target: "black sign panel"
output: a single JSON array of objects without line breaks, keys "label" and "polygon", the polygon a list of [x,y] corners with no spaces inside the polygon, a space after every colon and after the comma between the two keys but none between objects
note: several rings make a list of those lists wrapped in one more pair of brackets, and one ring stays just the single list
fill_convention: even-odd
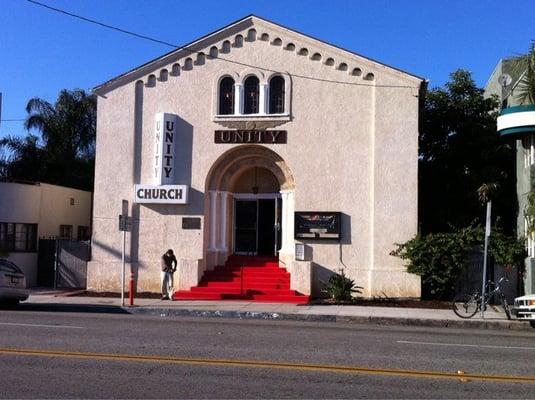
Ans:
[{"label": "black sign panel", "polygon": [[272,144],[283,144],[287,143],[287,131],[281,130],[215,130],[214,141],[216,143],[237,144],[255,143]]},{"label": "black sign panel", "polygon": [[123,231],[130,232],[132,227],[132,217],[131,217],[127,215],[119,215],[119,231]]},{"label": "black sign panel", "polygon": [[295,212],[294,221],[295,221],[294,232],[295,238],[300,240],[309,239],[340,240],[341,234],[341,212],[318,212],[312,211],[310,212]]},{"label": "black sign panel", "polygon": [[182,229],[201,229],[201,218],[197,217],[183,217],[182,220]]}]

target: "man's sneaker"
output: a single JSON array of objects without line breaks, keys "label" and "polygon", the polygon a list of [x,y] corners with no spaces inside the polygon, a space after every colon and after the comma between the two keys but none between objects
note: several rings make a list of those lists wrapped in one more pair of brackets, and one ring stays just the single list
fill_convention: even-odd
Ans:
[{"label": "man's sneaker", "polygon": [[162,295],[161,300],[169,300],[169,297],[167,296],[163,296]]}]

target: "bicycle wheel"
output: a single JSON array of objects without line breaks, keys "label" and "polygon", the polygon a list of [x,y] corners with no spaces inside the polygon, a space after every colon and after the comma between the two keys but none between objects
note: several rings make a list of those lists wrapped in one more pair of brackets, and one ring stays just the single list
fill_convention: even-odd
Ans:
[{"label": "bicycle wheel", "polygon": [[479,308],[478,300],[479,296],[475,294],[470,295],[466,294],[459,296],[455,297],[452,306],[454,313],[461,318],[470,318],[474,316],[477,312]]},{"label": "bicycle wheel", "polygon": [[502,306],[504,310],[508,320],[511,320],[511,315],[508,303],[506,298],[502,294],[501,300]]}]

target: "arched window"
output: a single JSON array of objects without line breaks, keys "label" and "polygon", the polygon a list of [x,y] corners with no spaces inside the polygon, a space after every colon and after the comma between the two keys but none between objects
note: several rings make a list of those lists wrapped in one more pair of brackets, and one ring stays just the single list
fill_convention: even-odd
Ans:
[{"label": "arched window", "polygon": [[219,115],[228,115],[234,113],[234,81],[231,77],[226,77],[221,80],[219,87]]},{"label": "arched window", "polygon": [[284,113],[285,101],[285,82],[283,77],[279,76],[275,76],[270,80],[269,85],[269,114],[280,114]]},{"label": "arched window", "polygon": [[250,76],[245,80],[244,85],[244,114],[257,114],[259,111],[259,79],[254,76]]}]

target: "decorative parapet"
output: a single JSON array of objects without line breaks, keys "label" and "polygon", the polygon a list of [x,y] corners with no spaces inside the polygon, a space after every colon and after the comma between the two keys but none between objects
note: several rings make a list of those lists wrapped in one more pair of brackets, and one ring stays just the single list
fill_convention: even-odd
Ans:
[{"label": "decorative parapet", "polygon": [[535,105],[524,105],[520,106],[516,106],[503,109],[498,117],[497,126],[498,133],[503,137],[505,136],[515,138],[519,138],[524,135],[532,133],[535,134]]},{"label": "decorative parapet", "polygon": [[220,115],[214,116],[213,121],[227,128],[241,130],[263,130],[282,125],[290,121],[291,119],[290,115],[256,114],[249,114],[245,115]]}]

